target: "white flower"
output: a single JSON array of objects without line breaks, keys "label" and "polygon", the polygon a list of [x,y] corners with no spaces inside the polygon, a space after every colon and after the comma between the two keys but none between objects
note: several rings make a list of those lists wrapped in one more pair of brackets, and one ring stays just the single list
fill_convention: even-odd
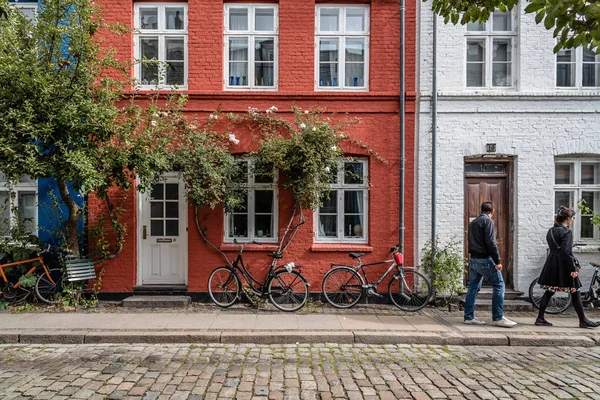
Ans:
[{"label": "white flower", "polygon": [[162,111],[161,114],[164,118],[168,117],[168,113],[164,111]]},{"label": "white flower", "polygon": [[273,113],[273,112],[278,110],[278,108],[277,107],[273,105],[274,106],[272,106],[266,110],[266,113]]},{"label": "white flower", "polygon": [[305,114],[309,114],[309,110],[305,110],[304,112]]},{"label": "white flower", "polygon": [[157,121],[153,120],[152,119],[151,124],[152,126],[156,126],[157,125]]},{"label": "white flower", "polygon": [[306,128],[306,124],[302,123],[299,125],[301,129],[305,129]]},{"label": "white flower", "polygon": [[233,133],[232,133],[228,135],[228,138],[230,142],[236,145],[240,142]]},{"label": "white flower", "polygon": [[326,173],[330,173],[331,170],[330,167],[325,167],[324,169]]},{"label": "white flower", "polygon": [[317,130],[316,126],[315,128],[314,126],[312,129],[313,132],[316,132]]},{"label": "white flower", "polygon": [[218,115],[214,114],[211,113],[209,116],[209,118],[213,120],[217,120],[218,119]]},{"label": "white flower", "polygon": [[331,147],[332,152],[333,151],[337,151],[338,150],[337,145],[336,147],[335,145]]}]

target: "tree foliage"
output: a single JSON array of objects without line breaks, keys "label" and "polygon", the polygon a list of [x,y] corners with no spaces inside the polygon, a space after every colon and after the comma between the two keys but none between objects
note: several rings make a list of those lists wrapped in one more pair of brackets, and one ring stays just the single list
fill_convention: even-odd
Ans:
[{"label": "tree foliage", "polygon": [[[534,13],[537,24],[543,23],[546,29],[553,30],[553,35],[558,41],[553,51],[557,52],[561,49],[573,48],[583,46],[600,53],[600,3],[596,0],[531,0],[525,9],[525,13]],[[513,9],[518,0],[432,0],[432,9],[435,13],[443,17],[445,23],[452,22],[453,24],[473,22],[484,22],[488,20],[492,12],[496,9],[504,12]]]}]

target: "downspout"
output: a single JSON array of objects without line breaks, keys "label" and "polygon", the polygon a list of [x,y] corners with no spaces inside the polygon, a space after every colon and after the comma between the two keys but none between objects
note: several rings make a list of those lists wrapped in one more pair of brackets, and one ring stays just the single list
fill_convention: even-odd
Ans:
[{"label": "downspout", "polygon": [[437,231],[436,233],[437,193],[436,189],[437,183],[437,164],[436,160],[437,156],[437,87],[437,22],[438,16],[434,11],[433,14],[433,23],[432,27],[433,31],[432,42],[432,105],[431,111],[432,113],[432,151],[431,155],[432,159],[432,167],[431,210],[431,231],[432,253],[432,260],[435,256],[436,248],[436,241]]},{"label": "downspout", "polygon": [[400,165],[399,190],[399,221],[400,225],[399,230],[399,248],[400,252],[404,253],[405,213],[404,205],[405,191],[405,105],[405,0],[400,0],[400,74],[399,112],[400,132]]}]

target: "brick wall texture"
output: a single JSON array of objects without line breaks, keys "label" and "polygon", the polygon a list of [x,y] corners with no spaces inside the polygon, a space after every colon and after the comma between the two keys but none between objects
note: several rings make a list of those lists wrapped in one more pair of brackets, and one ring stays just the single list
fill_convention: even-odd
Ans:
[{"label": "brick wall texture", "polygon": [[[358,246],[314,246],[313,212],[306,212],[307,222],[300,230],[282,262],[292,261],[304,267],[304,272],[312,286],[310,291],[320,291],[322,275],[330,268],[330,262],[350,262],[347,253],[354,249],[370,253],[366,260],[383,259],[390,247],[398,242],[399,214],[399,174],[400,168],[399,145],[399,0],[371,0],[370,5],[370,87],[368,92],[323,93],[314,91],[314,52],[315,0],[279,0],[279,86],[277,92],[228,92],[223,89],[223,0],[189,0],[188,5],[188,77],[188,112],[203,118],[220,105],[222,112],[245,112],[250,106],[265,110],[274,104],[283,113],[293,105],[305,108],[320,106],[332,113],[345,114],[362,119],[360,123],[351,127],[348,133],[368,145],[385,159],[385,164],[373,158],[369,160],[370,191],[369,196],[369,244]],[[406,243],[407,265],[414,261],[414,233],[415,143],[414,139],[415,37],[416,3],[408,1],[406,17],[407,22],[406,87],[408,92],[406,122]],[[139,281],[138,272],[140,265],[137,255],[137,247],[141,239],[136,235],[138,194],[131,190],[125,201],[124,221],[128,227],[125,248],[116,259],[106,263],[102,291],[107,292],[130,292]],[[205,292],[209,272],[224,263],[219,254],[202,242],[195,228],[193,211],[190,206],[188,218],[188,250],[187,283],[190,292]],[[133,3],[114,0],[103,0],[102,5],[106,20],[133,25]],[[211,240],[221,247],[223,240],[223,209],[200,209],[200,216]],[[263,277],[270,260],[264,250],[249,248],[244,254],[253,274]],[[133,59],[133,37],[129,36],[118,38],[106,35],[104,45],[113,47],[123,59]],[[280,186],[279,205],[279,231],[281,236],[292,210],[291,195]],[[90,205],[92,219],[101,205],[92,197]],[[349,147],[343,150],[350,155],[361,155],[365,150]],[[250,139],[242,133],[238,134],[243,146]]]}]

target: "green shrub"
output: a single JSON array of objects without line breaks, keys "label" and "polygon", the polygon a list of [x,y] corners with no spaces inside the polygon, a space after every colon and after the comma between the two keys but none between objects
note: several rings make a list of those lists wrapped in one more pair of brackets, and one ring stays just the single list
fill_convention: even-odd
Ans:
[{"label": "green shrub", "polygon": [[435,248],[430,240],[422,250],[421,265],[431,280],[435,290],[436,297],[445,299],[448,304],[455,295],[464,293],[466,290],[463,284],[466,261],[463,255],[459,242],[453,239],[444,245],[440,245],[439,239],[436,239]]}]

